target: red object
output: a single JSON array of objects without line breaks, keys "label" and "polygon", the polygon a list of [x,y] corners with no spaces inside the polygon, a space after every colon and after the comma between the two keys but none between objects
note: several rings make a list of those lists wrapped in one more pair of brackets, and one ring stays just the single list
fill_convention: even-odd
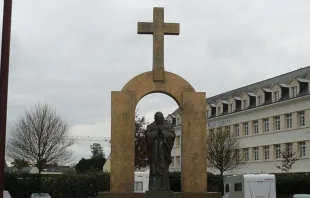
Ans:
[{"label": "red object", "polygon": [[2,39],[1,54],[1,59],[0,82],[0,198],[3,198],[4,182],[4,173],[5,153],[6,130],[7,112],[7,107],[8,85],[9,68],[10,50],[11,25],[12,5],[12,0],[4,0],[3,15]]}]

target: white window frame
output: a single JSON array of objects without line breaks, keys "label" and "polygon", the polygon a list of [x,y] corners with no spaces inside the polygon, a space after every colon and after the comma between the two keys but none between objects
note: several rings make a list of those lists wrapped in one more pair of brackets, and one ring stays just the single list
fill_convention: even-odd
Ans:
[{"label": "white window frame", "polygon": [[256,134],[254,135],[259,134],[259,124],[258,120],[254,120],[256,121],[253,121],[253,134]]},{"label": "white window frame", "polygon": [[292,113],[289,113],[285,115],[286,121],[286,127],[287,129],[291,129],[292,127]]},{"label": "white window frame", "polygon": [[291,96],[292,98],[297,97],[298,93],[298,86],[296,85],[292,86],[291,87]]},{"label": "white window frame", "polygon": [[222,108],[223,107],[219,106],[216,108],[217,114],[217,116],[221,115]]},{"label": "white window frame", "polygon": [[280,131],[281,129],[281,120],[280,116],[276,116],[274,117],[275,121],[275,131]]},{"label": "white window frame", "polygon": [[304,140],[303,142],[299,142],[299,156],[302,157],[306,157],[306,143]]},{"label": "white window frame", "polygon": [[244,159],[245,161],[249,161],[250,160],[249,155],[249,148],[244,148]]},{"label": "white window frame", "polygon": [[177,156],[176,159],[176,161],[177,165],[176,163],[177,167],[179,167],[181,166],[181,156]]},{"label": "white window frame", "polygon": [[299,122],[299,127],[305,127],[305,111],[300,111],[298,112]]},{"label": "white window frame", "polygon": [[239,124],[235,124],[234,127],[234,132],[236,136],[236,137],[240,137],[240,129]]},{"label": "white window frame", "polygon": [[269,118],[265,118],[264,120],[263,118],[264,126],[264,131],[265,133],[269,132],[270,128],[269,127]]},{"label": "white window frame", "polygon": [[229,106],[229,111],[231,114],[234,110],[234,103],[230,103]]},{"label": "white window frame", "polygon": [[275,158],[277,159],[281,159],[281,144],[276,144],[275,147]]},{"label": "white window frame", "polygon": [[288,149],[290,154],[294,153],[293,152],[293,144],[292,143],[288,143],[287,142],[286,147],[290,148]]},{"label": "white window frame", "polygon": [[244,135],[247,136],[249,135],[249,124],[250,123],[246,122],[244,124]]},{"label": "white window frame", "polygon": [[268,146],[264,146],[264,159],[266,160],[270,160],[270,147]]},{"label": "white window frame", "polygon": [[247,98],[243,100],[243,109],[249,108],[248,107],[248,103],[249,105],[248,100]]},{"label": "white window frame", "polygon": [[258,161],[259,159],[259,147],[254,147],[253,150],[254,157],[254,161]]},{"label": "white window frame", "polygon": [[258,95],[257,98],[257,106],[261,106],[263,103],[263,96],[262,95]]},{"label": "white window frame", "polygon": [[280,91],[274,91],[273,96],[274,94],[274,102],[275,102],[279,101],[280,97]]}]

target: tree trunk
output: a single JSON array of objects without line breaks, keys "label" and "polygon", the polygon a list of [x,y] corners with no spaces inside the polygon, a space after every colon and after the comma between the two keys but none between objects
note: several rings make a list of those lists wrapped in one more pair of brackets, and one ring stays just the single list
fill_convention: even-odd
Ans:
[{"label": "tree trunk", "polygon": [[223,197],[224,195],[224,188],[225,190],[223,180],[223,175],[224,171],[220,170],[220,179],[221,185],[220,186],[222,187],[220,187],[222,194]]}]

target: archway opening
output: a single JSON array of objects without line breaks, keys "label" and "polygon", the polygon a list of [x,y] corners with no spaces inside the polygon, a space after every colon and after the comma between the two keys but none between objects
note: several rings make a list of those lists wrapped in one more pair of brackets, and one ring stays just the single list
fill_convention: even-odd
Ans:
[{"label": "archway opening", "polygon": [[[152,123],[154,120],[154,114],[159,111],[163,113],[165,119],[169,122],[176,124],[176,117],[174,116],[170,115],[179,107],[175,99],[166,94],[162,93],[151,93],[144,96],[138,103],[135,110],[136,114],[135,119],[135,177],[135,183],[134,187],[135,191],[142,191],[146,190],[149,184],[149,179],[148,175],[149,169],[149,165],[147,159],[147,151],[145,138],[144,134],[147,125]],[[176,146],[177,141],[175,141],[172,151],[172,156],[173,162],[170,166],[170,168],[176,168],[176,164],[175,161],[176,155],[180,156],[181,148]],[[180,144],[180,136],[181,130],[178,130],[178,133],[176,133],[176,140],[178,139]],[[177,117],[179,123],[181,119],[180,116]],[[144,174],[140,172],[145,172],[145,177]],[[181,165],[179,162],[179,169]]]}]

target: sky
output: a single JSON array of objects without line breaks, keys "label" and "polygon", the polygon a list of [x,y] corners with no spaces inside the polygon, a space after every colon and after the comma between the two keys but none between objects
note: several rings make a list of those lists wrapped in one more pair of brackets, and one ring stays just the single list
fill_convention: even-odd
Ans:
[{"label": "sky", "polygon": [[[287,0],[233,0],[190,0],[94,0],[90,1],[78,0],[13,0],[10,70],[8,104],[7,136],[9,136],[14,124],[26,109],[30,109],[36,104],[45,102],[55,107],[60,115],[71,125],[71,136],[110,137],[110,120],[111,91],[118,91],[134,76],[152,69],[152,35],[137,35],[137,22],[151,22],[153,17],[153,7],[165,7],[165,22],[180,23],[180,36],[165,36],[165,69],[183,77],[198,91],[206,92],[208,97],[310,65],[310,26],[308,20],[310,16],[310,0],[291,1]],[[165,116],[178,108],[174,100],[163,94],[152,94],[142,98],[137,107],[141,115],[151,122],[156,111],[162,111]],[[78,141],[72,148],[76,162],[91,155],[89,146],[94,142]],[[110,152],[109,143],[100,141],[104,147],[107,156]]]}]

